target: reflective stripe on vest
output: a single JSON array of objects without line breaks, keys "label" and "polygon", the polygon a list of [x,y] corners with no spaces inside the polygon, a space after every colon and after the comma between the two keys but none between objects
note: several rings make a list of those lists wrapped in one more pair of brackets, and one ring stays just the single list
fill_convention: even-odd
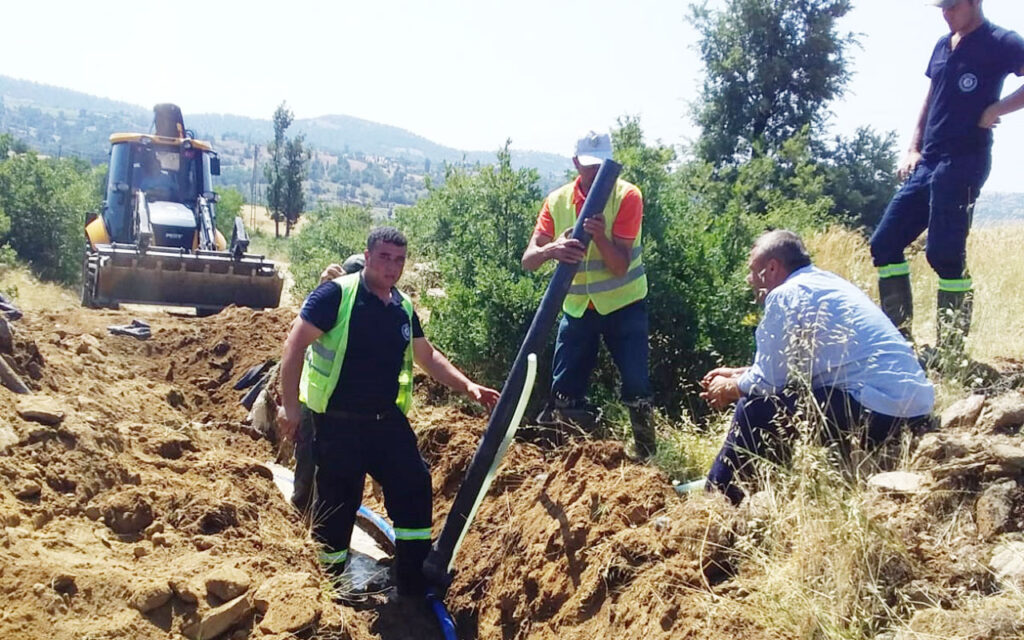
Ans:
[{"label": "reflective stripe on vest", "polygon": [[[339,379],[347,345],[349,323],[361,277],[359,273],[342,276],[333,281],[342,290],[342,297],[335,326],[310,345],[306,351],[299,386],[299,399],[311,410],[317,413],[324,413]],[[404,354],[403,365],[398,377],[399,387],[396,405],[406,415],[412,406],[412,386],[413,346],[412,327],[413,307],[411,299],[401,291],[402,306],[409,319],[410,337]]]},{"label": "reflective stripe on vest", "polygon": [[[619,278],[609,271],[595,243],[591,242],[584,260],[580,265],[563,305],[563,311],[572,317],[581,317],[591,303],[601,315],[606,315],[641,299],[647,295],[648,286],[642,258],[642,226],[632,244],[627,274]],[[575,183],[569,183],[551,193],[547,201],[554,222],[556,237],[575,225],[577,213],[573,199]],[[622,200],[628,191],[637,187],[623,180],[618,180],[603,212],[607,238],[612,239],[613,228]]]}]

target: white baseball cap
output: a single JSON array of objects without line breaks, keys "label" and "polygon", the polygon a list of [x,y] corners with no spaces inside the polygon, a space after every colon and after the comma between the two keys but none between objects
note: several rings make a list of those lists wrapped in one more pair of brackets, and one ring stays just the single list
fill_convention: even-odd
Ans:
[{"label": "white baseball cap", "polygon": [[605,160],[610,160],[613,156],[613,151],[611,138],[609,134],[605,133],[598,133],[592,130],[577,140],[574,156],[581,166],[589,166],[601,164]]},{"label": "white baseball cap", "polygon": [[947,9],[951,8],[957,4],[961,0],[927,0],[927,4],[938,7],[943,9]]}]

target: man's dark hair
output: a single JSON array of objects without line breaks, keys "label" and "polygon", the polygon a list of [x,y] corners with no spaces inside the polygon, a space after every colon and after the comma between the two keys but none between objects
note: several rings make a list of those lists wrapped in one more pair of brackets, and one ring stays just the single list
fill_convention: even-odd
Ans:
[{"label": "man's dark hair", "polygon": [[754,247],[761,254],[767,258],[779,260],[784,269],[789,273],[811,264],[811,259],[808,252],[799,235],[789,230],[780,229],[765,232],[755,242]]},{"label": "man's dark hair", "polygon": [[407,247],[407,239],[400,231],[393,227],[379,227],[372,229],[367,239],[367,250],[371,252],[381,243],[386,243],[395,245],[401,247]]}]

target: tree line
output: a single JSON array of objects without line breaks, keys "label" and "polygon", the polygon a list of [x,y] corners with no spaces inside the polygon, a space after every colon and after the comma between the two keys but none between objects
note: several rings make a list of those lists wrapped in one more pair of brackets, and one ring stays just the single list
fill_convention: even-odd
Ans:
[{"label": "tree line", "polygon": [[[745,281],[747,253],[754,238],[767,228],[784,226],[805,232],[838,223],[859,227],[874,225],[895,189],[894,135],[863,128],[850,138],[825,136],[829,103],[841,97],[849,79],[847,52],[856,39],[838,30],[837,21],[851,9],[848,0],[727,0],[716,10],[702,4],[691,9],[690,19],[697,28],[707,78],[691,113],[702,134],[688,151],[646,142],[639,119],[623,116],[612,131],[616,161],[623,165],[622,178],[639,186],[644,196],[644,260],[648,274],[652,381],[660,404],[671,412],[702,411],[692,381],[721,362],[745,360],[751,355],[758,312]],[[427,195],[411,207],[396,210],[396,223],[410,238],[414,262],[429,264],[433,281],[423,279],[423,271],[407,281],[411,286],[438,286],[445,295],[420,297],[420,305],[428,308],[430,337],[474,377],[494,386],[502,383],[554,267],[529,274],[519,265],[544,194],[537,171],[513,168],[507,142],[494,164],[475,168],[447,166],[442,182],[429,184]],[[304,293],[315,286],[319,266],[358,250],[371,223],[365,211],[354,206],[323,208],[290,249],[298,289]],[[606,360],[598,367],[600,401],[614,398],[615,372]]]}]

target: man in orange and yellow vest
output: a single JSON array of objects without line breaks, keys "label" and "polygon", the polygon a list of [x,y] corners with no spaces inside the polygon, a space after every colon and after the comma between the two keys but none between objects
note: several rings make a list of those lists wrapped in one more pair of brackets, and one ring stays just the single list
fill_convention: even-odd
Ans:
[{"label": "man in orange and yellow vest", "polygon": [[652,416],[649,374],[648,319],[645,300],[648,288],[642,257],[642,232],[643,202],[640,189],[624,180],[617,180],[604,211],[584,222],[584,228],[593,238],[588,248],[569,236],[603,159],[612,159],[612,144],[609,134],[590,132],[578,139],[573,161],[580,176],[548,195],[539,214],[534,232],[522,259],[523,268],[533,271],[549,260],[580,265],[563,306],[563,316],[559,326],[553,362],[552,398],[541,419],[549,412],[559,412],[565,417],[587,411],[586,394],[590,375],[596,364],[599,343],[602,337],[621,375],[621,398],[629,409],[637,455],[645,459],[654,454],[656,447]]},{"label": "man in orange and yellow vest", "polygon": [[386,509],[394,524],[396,543],[395,574],[399,595],[419,595],[427,588],[421,567],[431,544],[432,496],[431,479],[406,416],[412,404],[413,361],[433,378],[491,409],[497,403],[498,391],[473,383],[426,340],[410,298],[395,287],[405,266],[407,239],[395,228],[375,228],[368,237],[364,269],[321,284],[308,297],[285,343],[280,368],[282,402],[277,416],[281,436],[293,440],[304,404],[312,414],[315,471],[314,534],[324,547],[320,561],[335,576],[345,571],[353,523],[362,498],[365,475],[370,474],[382,486]]}]

